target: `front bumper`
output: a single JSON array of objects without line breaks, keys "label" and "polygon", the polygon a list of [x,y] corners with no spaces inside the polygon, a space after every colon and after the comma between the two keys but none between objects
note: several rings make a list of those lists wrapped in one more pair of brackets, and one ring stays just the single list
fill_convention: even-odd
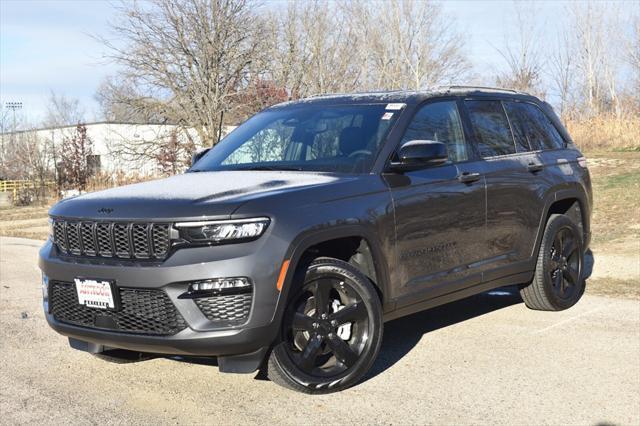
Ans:
[{"label": "front bumper", "polygon": [[[46,318],[51,327],[59,333],[74,339],[102,346],[142,352],[202,356],[219,356],[245,354],[269,346],[277,336],[279,325],[278,305],[280,294],[276,287],[277,276],[284,257],[284,247],[278,251],[278,244],[271,244],[268,250],[264,248],[268,239],[260,239],[252,242],[222,246],[186,248],[177,251],[161,264],[138,263],[99,259],[76,259],[59,256],[55,247],[48,241],[40,251],[39,265],[43,273],[52,281],[73,282],[76,277],[107,279],[114,280],[118,288],[152,289],[164,291],[187,324],[186,328],[172,335],[155,336],[84,327],[57,320],[49,311],[48,302],[44,303]],[[253,301],[248,320],[243,325],[226,325],[210,321],[197,306],[193,299],[178,298],[187,291],[187,282],[219,277],[247,276],[253,281]]]}]

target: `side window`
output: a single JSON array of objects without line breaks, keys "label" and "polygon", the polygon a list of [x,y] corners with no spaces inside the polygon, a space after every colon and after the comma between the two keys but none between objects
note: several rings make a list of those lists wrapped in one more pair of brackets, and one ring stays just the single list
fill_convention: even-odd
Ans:
[{"label": "side window", "polygon": [[454,162],[464,161],[468,158],[468,154],[457,106],[455,101],[444,101],[427,104],[418,111],[409,125],[404,135],[401,144],[413,140],[431,140],[446,143],[448,152],[449,159]]},{"label": "side window", "polygon": [[527,121],[522,112],[520,107],[524,104],[508,101],[503,103],[504,107],[507,113],[513,134],[516,146],[517,152],[525,152],[537,149],[530,147],[528,138],[527,136],[528,130],[526,125]]},{"label": "side window", "polygon": [[564,140],[551,121],[543,111],[535,105],[528,103],[511,103],[517,108],[525,129],[527,139],[533,150],[555,149],[564,147]]},{"label": "side window", "polygon": [[507,118],[500,101],[471,100],[473,101],[465,101],[469,115],[477,140],[479,152],[482,157],[488,157],[515,153],[516,149]]}]

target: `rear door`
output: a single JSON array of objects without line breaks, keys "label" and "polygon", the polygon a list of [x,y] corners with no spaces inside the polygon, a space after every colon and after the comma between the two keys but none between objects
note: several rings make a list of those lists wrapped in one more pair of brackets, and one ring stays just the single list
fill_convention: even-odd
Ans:
[{"label": "rear door", "polygon": [[487,195],[487,222],[486,226],[487,238],[487,267],[483,276],[483,282],[524,271],[529,267],[529,260],[538,229],[540,213],[543,209],[543,196],[541,172],[544,168],[537,153],[532,151],[526,138],[521,137],[521,122],[511,122],[501,99],[465,99],[465,105],[479,155],[482,159]]},{"label": "rear door", "polygon": [[[457,99],[429,101],[419,108],[406,130],[400,145],[415,139],[440,141],[448,146],[449,160],[446,164],[400,174],[387,174],[385,178],[390,188],[395,210],[397,262],[393,275],[398,284],[394,289],[393,298],[400,298],[399,305],[403,304],[402,296],[406,296],[408,303],[450,292],[481,281],[481,262],[486,251],[485,228],[485,185],[465,138]],[[465,183],[459,178],[466,172]],[[478,267],[469,267],[474,264]]]}]

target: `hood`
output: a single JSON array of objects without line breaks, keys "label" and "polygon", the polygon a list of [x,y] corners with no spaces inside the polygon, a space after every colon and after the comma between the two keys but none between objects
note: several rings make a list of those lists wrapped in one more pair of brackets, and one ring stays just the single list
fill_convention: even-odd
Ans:
[{"label": "hood", "polygon": [[354,179],[331,174],[304,172],[278,171],[220,171],[210,172],[188,173],[158,180],[130,185],[87,194],[61,201],[50,210],[50,214],[54,216],[93,219],[163,220],[180,219],[195,219],[204,217],[221,218],[229,217],[242,204],[252,199],[315,186],[329,185],[338,181]]}]

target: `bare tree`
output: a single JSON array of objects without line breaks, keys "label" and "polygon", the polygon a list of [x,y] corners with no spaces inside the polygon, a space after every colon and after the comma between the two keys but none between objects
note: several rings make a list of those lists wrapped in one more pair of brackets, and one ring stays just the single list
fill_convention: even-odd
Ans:
[{"label": "bare tree", "polygon": [[316,94],[354,91],[359,83],[359,71],[355,53],[357,47],[353,39],[355,32],[344,14],[339,13],[334,3],[323,0],[311,0],[296,2],[290,1],[285,12],[271,13],[269,21],[268,32],[270,44],[269,56],[264,68],[276,85],[287,89],[292,99]]},{"label": "bare tree", "polygon": [[633,83],[634,87],[631,89],[635,91],[638,105],[640,108],[640,96],[637,95],[640,93],[640,14],[632,17],[631,25],[632,25],[631,35],[625,44],[625,60],[630,65],[631,69]]},{"label": "bare tree", "polygon": [[576,67],[575,58],[576,54],[575,49],[575,45],[567,32],[563,30],[558,35],[557,45],[550,55],[548,61],[549,78],[553,87],[555,93],[559,99],[559,110],[561,117],[565,118],[575,111],[575,83]]},{"label": "bare tree", "polygon": [[369,89],[385,90],[394,89],[412,89],[416,90],[439,84],[449,83],[466,74],[469,69],[469,63],[464,58],[462,37],[454,29],[452,20],[443,13],[440,5],[432,1],[401,0],[392,2],[366,1],[347,2],[342,6],[349,18],[350,26],[358,31],[353,39],[358,43],[350,47],[351,55],[364,67],[360,74],[360,86]]},{"label": "bare tree", "polygon": [[418,89],[451,81],[465,74],[469,68],[462,52],[462,39],[453,29],[451,20],[443,14],[441,6],[431,1],[402,0],[391,2],[357,0],[336,2],[320,0],[301,2],[290,2],[285,13],[272,16],[270,30],[272,59],[266,68],[277,84],[286,87],[291,97],[296,98],[315,94],[369,90]]},{"label": "bare tree", "polygon": [[115,122],[138,123],[165,123],[172,118],[162,115],[162,111],[155,107],[156,103],[156,99],[150,99],[138,91],[130,80],[126,80],[120,76],[107,76],[100,84],[94,96],[94,98],[99,105],[102,118],[108,121]]},{"label": "bare tree", "polygon": [[516,35],[505,35],[505,46],[497,49],[507,65],[507,70],[497,77],[497,85],[542,95],[541,78],[541,73],[544,64],[542,58],[540,40],[540,29],[535,18],[536,13],[535,6],[530,3],[520,3],[514,2],[515,18],[514,22]]},{"label": "bare tree", "polygon": [[170,122],[187,127],[195,127],[203,144],[210,145],[217,141],[221,112],[234,106],[233,99],[251,76],[260,71],[255,69],[256,59],[263,53],[262,22],[250,9],[248,0],[154,0],[147,3],[123,3],[121,20],[112,25],[113,31],[121,37],[121,43],[101,39],[109,49],[108,57],[122,67],[121,78],[135,89],[133,99],[127,99],[126,92],[118,95],[125,95],[121,103],[135,105],[134,109],[165,117]]},{"label": "bare tree", "polygon": [[619,48],[623,41],[614,29],[622,28],[618,10],[614,5],[590,2],[582,3],[572,3],[569,9],[571,20],[569,31],[576,33],[578,67],[582,83],[582,91],[586,112],[590,114],[598,114],[604,111],[612,111],[617,115],[621,113],[619,101],[617,84],[620,70],[622,49]]},{"label": "bare tree", "polygon": [[49,126],[72,126],[85,121],[85,111],[81,106],[79,100],[67,97],[63,95],[58,95],[53,91],[51,91],[49,97],[47,105],[47,111],[45,120],[45,124]]}]

